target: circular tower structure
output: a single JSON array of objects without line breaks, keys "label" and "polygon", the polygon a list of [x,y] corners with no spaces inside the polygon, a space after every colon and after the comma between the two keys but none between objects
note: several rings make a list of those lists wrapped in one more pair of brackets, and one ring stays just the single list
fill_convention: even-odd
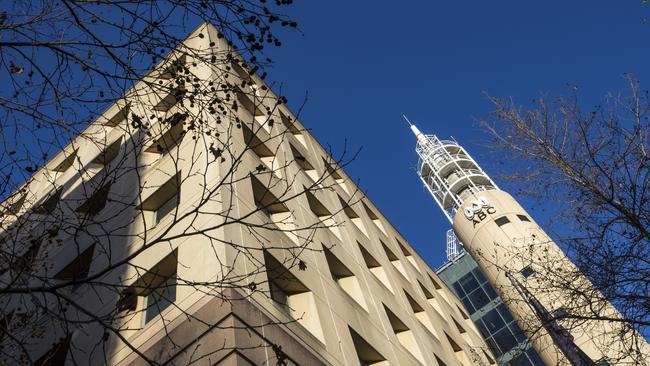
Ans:
[{"label": "circular tower structure", "polygon": [[[541,275],[548,271],[578,273],[575,266],[562,251],[510,194],[499,189],[495,182],[487,175],[465,149],[454,140],[442,140],[434,135],[425,135],[409,122],[412,131],[417,139],[416,151],[419,157],[418,175],[448,219],[453,225],[453,229],[462,246],[477,262],[489,281],[497,290],[522,329],[527,333],[537,351],[548,365],[593,365],[600,364],[607,365],[608,355],[620,355],[626,345],[615,337],[617,323],[600,320],[587,320],[566,330],[554,314],[565,309],[580,311],[580,304],[571,303],[560,286],[547,282],[550,277]],[[585,276],[572,279],[572,284],[597,294],[599,303],[603,304],[601,311],[603,318],[621,318],[620,313],[596,291]],[[449,261],[459,254],[456,241],[448,239],[447,254]]]}]

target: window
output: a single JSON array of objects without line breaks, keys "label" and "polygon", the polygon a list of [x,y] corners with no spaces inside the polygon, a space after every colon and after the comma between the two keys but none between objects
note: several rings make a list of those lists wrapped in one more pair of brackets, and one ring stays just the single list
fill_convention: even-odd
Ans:
[{"label": "window", "polygon": [[154,219],[153,224],[156,225],[166,216],[176,209],[175,208],[178,206],[178,194],[175,194],[158,208],[154,213]]},{"label": "window", "polygon": [[104,125],[108,127],[114,127],[118,125],[122,122],[126,120],[128,115],[129,109],[130,106],[128,104],[122,108],[109,119],[108,118],[104,124]]},{"label": "window", "polygon": [[505,324],[503,320],[495,308],[484,315],[481,319],[486,326],[489,331],[493,334],[495,333],[505,326]]},{"label": "window", "polygon": [[460,363],[464,365],[470,365],[469,359],[466,354],[464,350],[458,345],[458,343],[447,334],[445,333],[447,339],[451,347],[455,354],[456,358],[459,362]]},{"label": "window", "polygon": [[502,216],[494,220],[494,221],[498,226],[502,226],[510,222],[510,221],[506,216]]},{"label": "window", "polygon": [[552,312],[552,314],[553,318],[557,320],[561,320],[568,317],[569,315],[569,313],[566,308],[562,307],[560,307]]},{"label": "window", "polygon": [[77,155],[77,150],[75,149],[66,156],[65,155],[66,153],[64,152],[64,159],[51,170],[58,172],[63,172],[70,168],[74,162]]},{"label": "window", "polygon": [[397,270],[401,275],[408,279],[408,276],[406,271],[403,265],[399,259],[384,243],[380,241],[384,250],[386,254],[386,255],[391,263]]},{"label": "window", "polygon": [[122,136],[112,143],[101,152],[91,163],[97,164],[106,165],[116,158],[119,153],[121,146]]},{"label": "window", "polygon": [[272,172],[279,177],[281,176],[278,167],[275,162],[275,155],[246,124],[241,124],[243,135],[245,145],[246,143],[246,148],[249,149],[262,161],[264,169]]},{"label": "window", "polygon": [[[106,205],[112,182],[108,181],[110,182],[106,183],[98,189],[94,191],[91,195],[82,205],[77,208],[76,212],[84,213],[93,216],[99,213]],[[92,186],[92,184],[89,185]]]},{"label": "window", "polygon": [[312,181],[317,182],[322,179],[317,172],[315,168],[308,160],[300,150],[290,144],[290,147],[294,161],[311,179]]},{"label": "window", "polygon": [[141,298],[142,310],[142,321],[143,325],[148,323],[160,315],[176,301],[177,291],[177,251],[174,251],[164,258],[138,280],[132,287],[137,295]]},{"label": "window", "polygon": [[360,216],[350,207],[349,202],[345,201],[340,195],[337,195],[339,201],[343,208],[344,213],[352,224],[358,228],[365,236],[369,236],[367,232]]},{"label": "window", "polygon": [[335,163],[329,160],[330,158],[327,159],[323,158],[323,162],[327,172],[335,181],[346,193],[351,194],[348,190],[346,183],[345,185],[345,180],[339,173],[340,168],[336,167]]},{"label": "window", "polygon": [[357,278],[351,270],[330,251],[327,247],[323,246],[323,251],[331,274],[333,279],[341,288],[345,292],[355,301],[365,309],[367,310],[367,306]]},{"label": "window", "polygon": [[52,192],[34,209],[34,213],[41,214],[51,214],[55,209],[59,203],[63,188],[58,188]]},{"label": "window", "polygon": [[363,338],[355,331],[352,328],[348,327],[353,343],[357,356],[360,366],[387,366],[388,364],[385,358],[373,347]]},{"label": "window", "polygon": [[291,215],[290,211],[282,201],[275,196],[272,191],[259,180],[255,176],[251,175],[250,177],[253,194],[254,203],[257,210],[263,213],[276,223],[281,223],[286,221],[284,220],[289,220]]},{"label": "window", "polygon": [[418,266],[415,258],[412,254],[399,239],[396,238],[396,240],[400,249],[405,257],[418,272],[420,272],[420,270],[419,266]]},{"label": "window", "polygon": [[439,336],[436,331],[428,315],[422,306],[411,296],[404,290],[404,293],[411,308],[415,316],[428,332],[429,331],[437,340]]},{"label": "window", "polygon": [[416,340],[414,334],[401,319],[384,304],[383,307],[388,319],[392,329],[398,340],[406,350],[418,360],[422,363],[425,363],[421,352]]},{"label": "window", "polygon": [[385,271],[381,265],[361,244],[357,242],[363,258],[366,265],[369,270],[381,284],[385,286],[389,291],[393,292],[392,286],[391,286]]},{"label": "window", "polygon": [[338,227],[339,224],[335,221],[333,215],[327,208],[308,188],[304,187],[305,192],[308,202],[310,210],[317,216],[319,221],[333,233],[339,240],[342,239],[340,231]]},{"label": "window", "polygon": [[522,221],[526,222],[530,222],[530,220],[527,216],[518,214],[516,215],[519,220]]},{"label": "window", "polygon": [[49,350],[37,360],[33,362],[33,365],[38,366],[57,366],[66,364],[66,360],[69,349],[71,337],[68,336],[61,339]]},{"label": "window", "polygon": [[529,264],[528,266],[524,267],[520,272],[523,277],[526,278],[527,278],[533,275],[535,272],[531,267]]},{"label": "window", "polygon": [[72,281],[81,280],[87,277],[89,272],[92,259],[94,251],[95,245],[93,244],[82,252],[71,262],[67,265],[54,276],[57,280]]},{"label": "window", "polygon": [[141,203],[140,208],[149,213],[147,221],[151,226],[155,226],[165,217],[176,210],[179,204],[180,198],[180,172],[162,185]]},{"label": "window", "polygon": [[435,359],[438,364],[438,366],[447,366],[438,356],[434,354]]},{"label": "window", "polygon": [[167,87],[168,92],[166,96],[157,103],[153,108],[153,110],[161,112],[166,112],[170,110],[183,96],[186,91],[178,87],[176,88],[171,88],[171,90]]},{"label": "window", "polygon": [[386,230],[382,222],[375,212],[370,209],[363,201],[362,204],[367,214],[372,221],[377,227],[380,231],[386,235]]},{"label": "window", "polygon": [[145,295],[143,305],[145,309],[144,320],[144,324],[146,324],[155,318],[176,301],[176,290],[177,284],[175,272],[167,276],[169,277],[158,284]]},{"label": "window", "polygon": [[32,240],[28,249],[21,256],[9,258],[9,263],[4,264],[6,267],[0,269],[0,276],[7,271],[11,270],[15,278],[24,272],[28,272],[31,271],[40,249],[41,243],[41,239],[38,240]]},{"label": "window", "polygon": [[165,154],[169,152],[181,142],[185,132],[183,128],[183,123],[187,117],[187,113],[174,113],[173,115],[151,129],[153,131],[155,137],[153,143],[144,151],[151,153]]},{"label": "window", "polygon": [[288,269],[268,251],[264,251],[264,260],[269,288],[269,297],[290,317],[305,328],[319,340],[323,340],[323,334],[315,302],[311,291]]},{"label": "window", "polygon": [[237,101],[242,108],[243,108],[258,121],[263,122],[266,118],[263,112],[259,107],[264,106],[260,103],[255,103],[248,94],[240,89],[235,90]]},{"label": "window", "polygon": [[8,212],[15,215],[19,212],[23,205],[26,200],[26,194],[22,193],[23,192],[18,192],[8,199],[7,202],[9,202],[4,211],[5,211],[4,214]]}]

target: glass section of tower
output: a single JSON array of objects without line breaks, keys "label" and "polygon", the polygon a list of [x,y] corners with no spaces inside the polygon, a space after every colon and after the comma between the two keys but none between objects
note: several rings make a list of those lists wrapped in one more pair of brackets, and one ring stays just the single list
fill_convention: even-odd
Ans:
[{"label": "glass section of tower", "polygon": [[463,253],[454,261],[446,264],[438,270],[438,275],[456,294],[462,301],[469,313],[471,318],[477,327],[495,356],[499,365],[510,366],[544,366],[543,362],[519,327],[495,290],[488,282],[475,261],[467,253]]}]

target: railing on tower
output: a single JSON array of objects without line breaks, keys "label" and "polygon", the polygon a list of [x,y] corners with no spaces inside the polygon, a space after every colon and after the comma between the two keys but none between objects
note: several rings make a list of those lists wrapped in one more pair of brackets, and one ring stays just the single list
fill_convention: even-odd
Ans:
[{"label": "railing on tower", "polygon": [[417,139],[416,152],[419,157],[417,170],[420,178],[451,223],[455,214],[460,208],[466,198],[477,193],[498,188],[497,186],[466,151],[454,140],[440,140],[434,135],[424,135],[412,124],[405,117]]}]

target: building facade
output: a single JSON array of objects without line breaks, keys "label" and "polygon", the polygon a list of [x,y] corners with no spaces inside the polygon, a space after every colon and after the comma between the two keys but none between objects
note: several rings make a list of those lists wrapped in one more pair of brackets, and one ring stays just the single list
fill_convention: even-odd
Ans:
[{"label": "building facade", "polygon": [[343,161],[332,157],[301,124],[283,102],[241,59],[230,43],[210,24],[203,24],[151,72],[104,112],[2,204],[2,242],[11,252],[2,256],[0,280],[5,294],[1,300],[3,335],[0,356],[4,364],[68,365],[131,365],[158,364],[181,365],[482,365],[495,364],[491,353],[459,301],[431,269],[342,170]]},{"label": "building facade", "polygon": [[499,295],[483,274],[475,260],[465,252],[461,252],[459,256],[441,266],[437,271],[439,277],[462,301],[470,317],[475,324],[486,341],[496,359],[497,365],[510,366],[541,366],[545,365],[530,341],[521,329]]}]

